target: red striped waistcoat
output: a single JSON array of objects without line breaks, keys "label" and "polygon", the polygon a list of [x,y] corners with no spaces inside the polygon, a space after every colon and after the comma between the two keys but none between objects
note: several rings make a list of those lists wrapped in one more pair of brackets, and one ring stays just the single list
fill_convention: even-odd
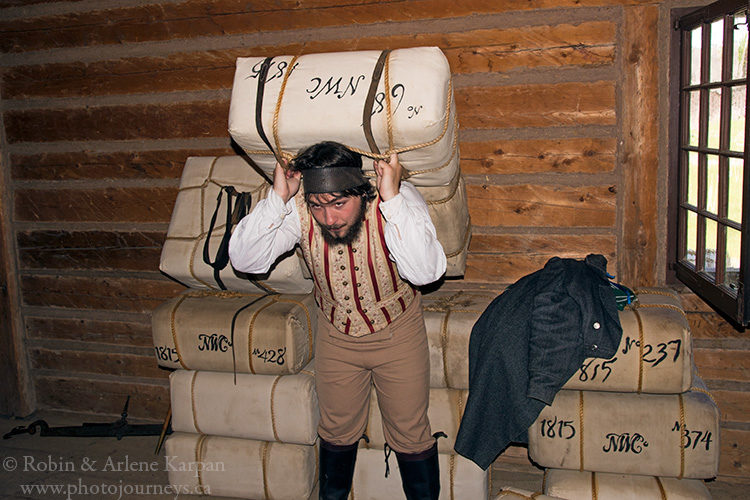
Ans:
[{"label": "red striped waistcoat", "polygon": [[380,201],[379,195],[367,208],[361,230],[356,239],[349,245],[329,245],[324,239],[320,229],[308,209],[301,189],[295,198],[300,221],[302,236],[300,244],[306,262],[313,276],[315,286],[313,290],[316,302],[325,316],[339,332],[355,337],[359,337],[370,334],[382,329],[403,313],[415,296],[415,290],[399,276],[396,265],[389,257],[389,252],[386,246],[383,228],[385,222],[378,208]]}]

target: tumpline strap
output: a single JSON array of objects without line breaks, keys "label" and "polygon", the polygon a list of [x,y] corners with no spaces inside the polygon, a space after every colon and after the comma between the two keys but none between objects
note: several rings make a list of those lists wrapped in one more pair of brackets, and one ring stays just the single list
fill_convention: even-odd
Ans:
[{"label": "tumpline strap", "polygon": [[[220,271],[224,269],[229,263],[229,255],[228,250],[232,227],[248,213],[251,203],[252,195],[248,192],[239,192],[232,186],[224,186],[220,189],[217,199],[216,207],[211,218],[203,249],[203,261],[214,269],[214,278],[217,284],[222,290],[227,290],[220,277]],[[221,204],[223,195],[226,190],[227,195],[226,204],[226,218],[223,236],[215,255],[215,260],[211,262],[210,244],[211,236],[215,227],[216,221]]]},{"label": "tumpline strap", "polygon": [[280,153],[273,148],[264,131],[262,121],[262,110],[264,90],[267,76],[273,57],[266,57],[261,65],[258,76],[258,82],[256,95],[255,116],[256,128],[259,136],[273,154],[279,164],[284,166],[285,162]]},{"label": "tumpline strap", "polygon": [[[368,92],[363,109],[363,129],[369,147],[372,153],[380,154],[380,151],[374,138],[372,132],[371,120],[372,116],[372,110],[378,86],[383,69],[390,50],[383,50],[380,55],[378,60],[374,68]],[[385,89],[386,94],[390,89]]]}]

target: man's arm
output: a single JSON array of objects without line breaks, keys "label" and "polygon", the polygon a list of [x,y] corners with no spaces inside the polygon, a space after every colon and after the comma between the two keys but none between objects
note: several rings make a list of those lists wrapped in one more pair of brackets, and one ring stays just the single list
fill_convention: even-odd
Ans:
[{"label": "man's arm", "polygon": [[437,237],[435,228],[428,211],[426,202],[414,186],[407,182],[400,182],[401,167],[394,153],[388,163],[381,161],[375,163],[375,169],[378,176],[378,189],[381,196],[380,210],[386,221],[384,232],[387,246],[402,278],[417,286],[425,285],[438,280],[445,272],[447,266],[445,253]]},{"label": "man's arm", "polygon": [[[258,202],[253,211],[241,220],[234,230],[229,243],[229,254],[232,265],[238,271],[256,274],[267,272],[279,256],[293,248],[298,243],[301,236],[300,223],[293,197],[299,187],[299,175],[296,176],[296,187],[293,178],[277,165],[274,178],[274,189],[269,190],[267,198]],[[280,194],[279,190],[288,198],[284,199]],[[286,186],[291,183],[291,190]]]}]

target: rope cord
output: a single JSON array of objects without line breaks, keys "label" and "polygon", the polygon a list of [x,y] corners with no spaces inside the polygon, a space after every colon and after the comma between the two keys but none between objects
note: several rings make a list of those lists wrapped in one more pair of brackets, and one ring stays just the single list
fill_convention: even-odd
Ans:
[{"label": "rope cord", "polygon": [[596,476],[596,472],[591,472],[591,484],[592,496],[592,500],[597,500],[598,498],[598,482]]},{"label": "rope cord", "polygon": [[197,417],[197,411],[195,395],[195,385],[198,371],[194,371],[191,380],[191,388],[190,386],[192,414],[194,426],[196,433],[203,434],[203,433],[198,424]]},{"label": "rope cord", "polygon": [[679,406],[679,414],[680,428],[679,432],[680,438],[680,471],[678,479],[682,479],[684,475],[685,463],[685,432],[682,432],[687,429],[686,424],[684,402],[682,394],[678,394]]},{"label": "rope cord", "polygon": [[270,398],[270,411],[272,427],[274,438],[277,442],[281,442],[278,435],[275,414],[275,404],[274,406],[275,398],[275,393],[276,387],[282,375],[278,375],[274,380],[272,384]]},{"label": "rope cord", "polygon": [[[196,443],[196,447],[195,452],[196,463],[201,465],[204,452],[204,444],[207,439],[209,435],[201,434],[198,439]],[[203,483],[202,472],[202,467],[199,465],[197,471],[198,487],[200,488],[201,494],[205,495],[208,494]]]},{"label": "rope cord", "polygon": [[272,442],[264,441],[262,448],[262,475],[263,479],[264,495],[266,500],[270,499],[269,485],[268,482],[267,465],[269,450]]},{"label": "rope cord", "polygon": [[661,497],[662,500],[667,500],[667,495],[665,489],[661,480],[658,476],[653,476],[656,481]]},{"label": "rope cord", "polygon": [[579,427],[580,431],[579,448],[579,471],[584,471],[584,395],[583,391],[579,391]]}]

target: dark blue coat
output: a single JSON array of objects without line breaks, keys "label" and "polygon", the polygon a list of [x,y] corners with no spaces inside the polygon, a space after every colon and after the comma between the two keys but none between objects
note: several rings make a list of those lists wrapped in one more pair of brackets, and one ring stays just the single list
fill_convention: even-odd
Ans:
[{"label": "dark blue coat", "polygon": [[616,353],[622,334],[615,297],[606,273],[606,258],[593,254],[583,260],[551,258],[544,268],[522,278],[509,287],[488,306],[473,327],[469,347],[469,395],[455,444],[456,451],[486,469],[510,442],[528,443],[527,430],[545,405],[551,404],[556,393],[579,368],[587,357],[611,358]]}]

